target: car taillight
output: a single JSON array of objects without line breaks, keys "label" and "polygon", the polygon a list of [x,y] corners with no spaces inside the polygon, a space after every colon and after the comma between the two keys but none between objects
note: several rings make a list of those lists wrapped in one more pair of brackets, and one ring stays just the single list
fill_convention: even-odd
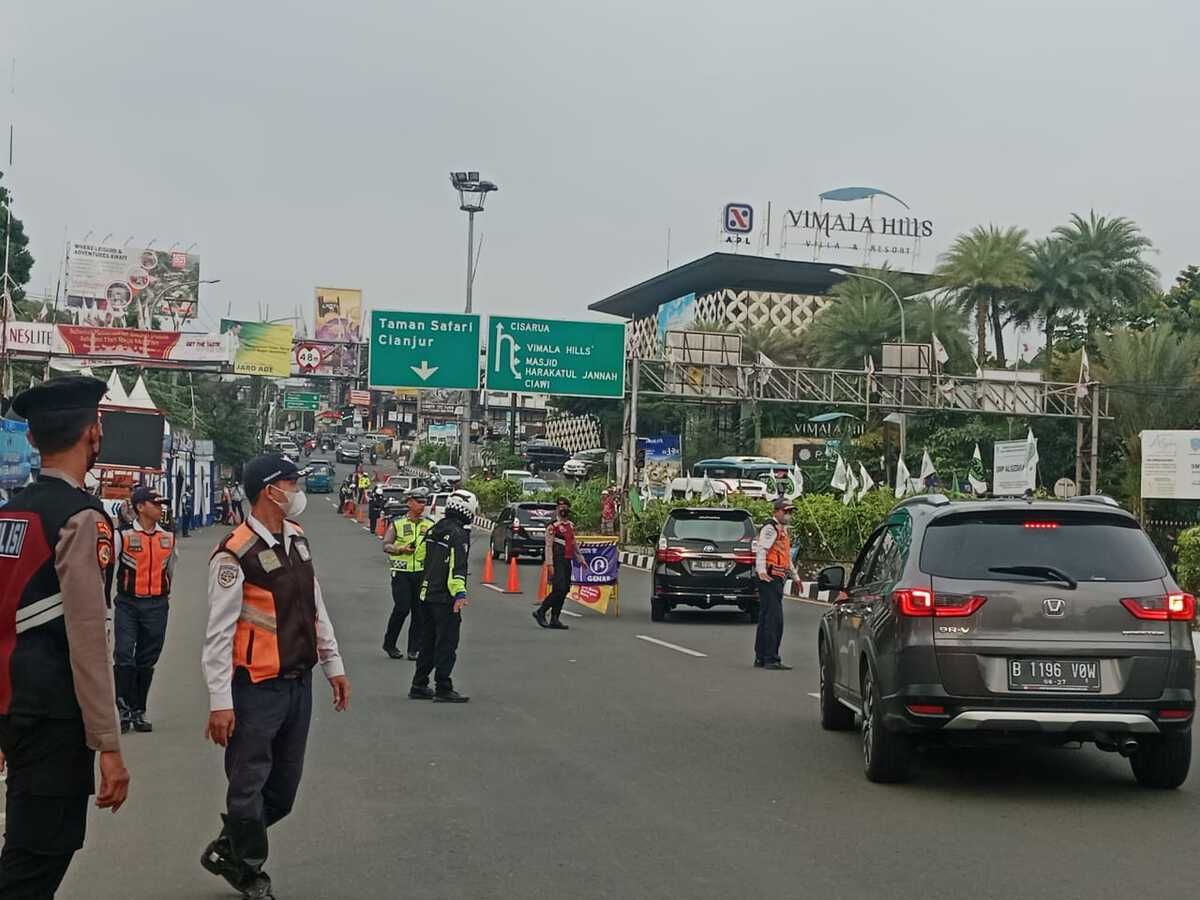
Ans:
[{"label": "car taillight", "polygon": [[1192,711],[1188,709],[1163,709],[1158,712],[1158,718],[1168,720],[1181,720],[1189,718],[1192,714]]},{"label": "car taillight", "polygon": [[683,548],[675,547],[666,547],[660,548],[656,551],[656,559],[658,562],[671,563],[678,563],[683,561]]},{"label": "car taillight", "polygon": [[1164,595],[1122,599],[1121,604],[1136,618],[1145,620],[1168,621],[1191,621],[1196,615],[1196,599],[1191,593],[1177,592]]},{"label": "car taillight", "polygon": [[936,704],[907,704],[908,712],[918,715],[945,715],[945,706]]},{"label": "car taillight", "polygon": [[892,593],[901,615],[913,617],[965,617],[975,614],[986,602],[986,597],[975,595],[937,594],[927,589],[898,589]]},{"label": "car taillight", "polygon": [[1025,521],[1022,526],[1028,530],[1053,530],[1059,528],[1059,523],[1055,521]]},{"label": "car taillight", "polygon": [[755,554],[751,551],[734,551],[733,556],[735,563],[753,565],[755,562]]}]

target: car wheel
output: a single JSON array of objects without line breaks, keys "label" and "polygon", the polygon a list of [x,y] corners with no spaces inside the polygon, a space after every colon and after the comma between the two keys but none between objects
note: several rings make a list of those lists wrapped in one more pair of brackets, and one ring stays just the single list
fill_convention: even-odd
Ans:
[{"label": "car wheel", "polygon": [[518,558],[518,554],[514,550],[510,541],[505,541],[503,556],[506,563]]},{"label": "car wheel", "polygon": [[884,725],[878,690],[872,669],[868,664],[862,677],[863,721],[863,747],[864,769],[867,779],[877,783],[893,783],[905,781],[911,776],[912,746],[909,736],[888,730]]},{"label": "car wheel", "polygon": [[827,642],[822,639],[819,643],[819,697],[821,725],[825,730],[838,731],[850,730],[854,725],[854,713],[837,700],[834,691],[834,676],[833,661],[827,647]]},{"label": "car wheel", "polygon": [[1160,789],[1175,789],[1185,781],[1189,771],[1191,754],[1191,731],[1181,733],[1163,734],[1139,738],[1139,749],[1130,758],[1131,768],[1138,783],[1144,787]]},{"label": "car wheel", "polygon": [[668,606],[666,601],[659,598],[651,597],[651,620],[654,622],[663,622],[667,620],[668,612]]},{"label": "car wheel", "polygon": [[756,601],[752,601],[748,605],[746,610],[749,622],[752,624],[758,623],[760,614],[760,603]]},{"label": "car wheel", "polygon": [[489,549],[491,556],[492,560],[500,560],[500,553],[497,551],[494,540],[489,542]]}]

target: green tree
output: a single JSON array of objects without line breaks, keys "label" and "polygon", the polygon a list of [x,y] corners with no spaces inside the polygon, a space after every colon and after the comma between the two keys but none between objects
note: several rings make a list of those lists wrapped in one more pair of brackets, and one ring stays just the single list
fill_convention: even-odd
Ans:
[{"label": "green tree", "polygon": [[943,296],[926,295],[919,298],[915,298],[905,304],[907,337],[910,342],[931,342],[934,334],[945,348],[949,357],[945,367],[947,371],[972,371],[970,343],[967,334],[968,323],[965,312],[951,299]]},{"label": "green tree", "polygon": [[[10,281],[8,285],[0,285],[0,289],[9,288],[14,304],[24,300],[23,286],[28,283],[34,260],[27,248],[28,240],[22,221],[12,214],[10,191],[0,184],[0,257],[5,253],[4,248],[7,241],[8,253],[8,274]],[[3,272],[4,259],[0,258],[0,272]],[[4,176],[0,172],[0,180]]]},{"label": "green tree", "polygon": [[994,338],[997,361],[1002,368],[1007,364],[1002,331],[1004,322],[1004,300],[1015,291],[1025,289],[1028,284],[1028,253],[1025,230],[1013,227],[1002,229],[994,225],[976,227],[966,234],[960,235],[940,260],[934,274],[935,282],[949,292],[964,310],[974,310],[977,360],[981,367],[987,358],[986,340],[989,318]]},{"label": "green tree", "polygon": [[1200,333],[1200,266],[1190,265],[1177,276],[1174,285],[1161,297],[1161,304],[1166,318],[1178,332]]},{"label": "green tree", "polygon": [[1084,293],[1087,303],[1082,312],[1086,322],[1089,341],[1100,331],[1122,323],[1146,299],[1158,291],[1158,271],[1142,257],[1152,249],[1152,243],[1132,220],[1122,217],[1102,217],[1091,211],[1087,219],[1077,214],[1072,215],[1070,222],[1055,229],[1055,235],[1064,241],[1077,258],[1091,258],[1091,264]]},{"label": "green tree", "polygon": [[1027,286],[1010,298],[1008,306],[1014,320],[1023,325],[1039,322],[1044,332],[1043,367],[1048,366],[1052,359],[1056,330],[1060,324],[1070,321],[1093,306],[1092,299],[1099,267],[1098,256],[1089,252],[1081,252],[1067,240],[1061,237],[1039,240],[1029,250],[1029,281]]}]

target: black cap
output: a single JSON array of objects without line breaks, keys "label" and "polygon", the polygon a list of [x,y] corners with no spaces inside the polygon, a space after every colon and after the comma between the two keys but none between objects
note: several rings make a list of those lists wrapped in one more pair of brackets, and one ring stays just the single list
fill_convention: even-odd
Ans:
[{"label": "black cap", "polygon": [[74,375],[52,378],[22,392],[13,399],[12,408],[17,414],[27,419],[37,417],[39,413],[60,412],[75,410],[96,410],[108,387],[104,381],[91,377]]},{"label": "black cap", "polygon": [[131,502],[134,507],[144,502],[151,502],[161,504],[165,502],[163,497],[153,488],[143,486],[134,489],[131,495]]},{"label": "black cap", "polygon": [[254,458],[245,464],[243,471],[243,486],[248,499],[253,503],[265,486],[279,481],[296,480],[307,472],[297,467],[292,461],[281,455],[265,454]]},{"label": "black cap", "polygon": [[794,505],[790,500],[780,497],[773,501],[773,508],[775,511],[786,510],[790,511],[794,509]]}]

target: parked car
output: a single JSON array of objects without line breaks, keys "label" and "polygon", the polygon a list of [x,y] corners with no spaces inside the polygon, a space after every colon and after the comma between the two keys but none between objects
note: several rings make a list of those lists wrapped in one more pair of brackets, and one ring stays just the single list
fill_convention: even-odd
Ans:
[{"label": "parked car", "polygon": [[1182,591],[1136,519],[1108,498],[1078,497],[1070,501],[952,501],[934,494],[903,501],[865,543],[848,578],[842,566],[822,570],[817,589],[835,591],[835,603],[822,617],[818,637],[821,723],[829,731],[853,728],[856,714],[862,716],[864,771],[871,782],[902,781],[910,775],[915,749],[926,742],[956,745],[1093,743],[1100,749],[1128,756],[1136,781],[1147,787],[1175,788],[1184,782],[1190,765],[1195,673],[1191,625],[1195,612],[1195,597]]},{"label": "parked car", "polygon": [[562,469],[564,476],[584,479],[607,473],[607,451],[600,449],[592,449],[578,452],[564,463]]},{"label": "parked car", "polygon": [[671,610],[684,604],[705,609],[721,605],[735,606],[747,614],[751,622],[757,622],[759,611],[758,589],[752,546],[756,527],[749,511],[734,507],[674,508],[666,517],[657,546],[651,584],[651,620],[660,622],[666,620]]},{"label": "parked car", "polygon": [[362,448],[356,441],[342,441],[337,446],[335,453],[336,462],[355,463],[360,462],[362,457]]},{"label": "parked car", "polygon": [[514,481],[520,483],[526,479],[534,477],[532,472],[521,469],[507,469],[502,471],[501,478]]},{"label": "parked car", "polygon": [[330,493],[333,489],[334,472],[332,466],[325,464],[310,464],[308,473],[305,478],[305,491],[309,493]]},{"label": "parked car", "polygon": [[521,483],[522,494],[525,496],[534,496],[540,493],[548,492],[552,490],[551,485],[544,480],[539,478],[526,478]]},{"label": "parked car", "polygon": [[424,479],[415,476],[401,475],[389,475],[381,487],[390,488],[395,488],[407,491],[412,490],[420,486],[424,483]]},{"label": "parked car", "polygon": [[561,447],[541,442],[531,442],[525,447],[524,458],[532,471],[540,472],[560,470],[571,455],[568,451]]},{"label": "parked car", "polygon": [[556,508],[553,503],[521,501],[510,504],[501,511],[496,520],[490,538],[490,548],[493,558],[508,560],[524,555],[541,558],[544,554],[545,530],[554,519]]}]

